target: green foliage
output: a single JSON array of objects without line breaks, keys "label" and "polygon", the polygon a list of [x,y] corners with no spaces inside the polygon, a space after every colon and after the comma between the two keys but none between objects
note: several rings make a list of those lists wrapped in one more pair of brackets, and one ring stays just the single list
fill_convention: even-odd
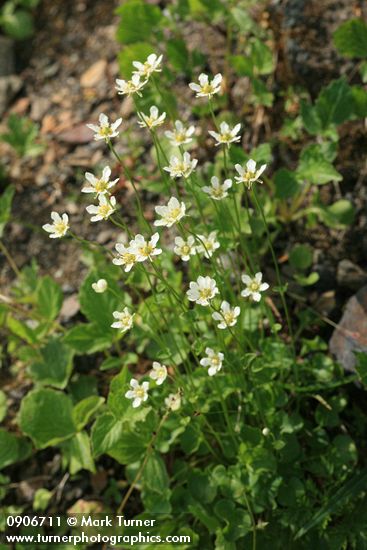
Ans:
[{"label": "green foliage", "polygon": [[42,153],[44,149],[44,145],[37,143],[38,131],[38,126],[26,117],[21,117],[15,114],[11,114],[8,119],[7,124],[8,128],[8,132],[0,135],[0,140],[9,144],[20,157],[31,157],[36,156]]},{"label": "green foliage", "polygon": [[34,33],[34,23],[33,16],[31,12],[38,4],[40,0],[7,0],[0,10],[0,26],[5,33],[17,40],[24,40],[30,38]]},{"label": "green foliage", "polygon": [[367,57],[367,24],[361,19],[354,19],[345,22],[338,28],[333,37],[335,46],[343,56],[352,57],[363,58]]},{"label": "green foliage", "polygon": [[0,208],[0,238],[3,238],[4,229],[6,225],[9,220],[11,212],[11,207],[13,198],[15,191],[15,187],[9,184],[1,195]]},{"label": "green foliage", "polygon": [[120,17],[120,23],[117,32],[117,39],[123,44],[128,44],[140,42],[142,37],[151,37],[156,30],[162,18],[161,11],[158,7],[147,3],[142,0],[129,0],[116,10],[116,12]]},{"label": "green foliage", "polygon": [[56,444],[69,438],[75,434],[76,428],[73,417],[73,409],[71,399],[63,393],[55,390],[45,388],[32,390],[22,401],[19,416],[19,423],[23,433],[29,436],[37,448],[45,448]]}]

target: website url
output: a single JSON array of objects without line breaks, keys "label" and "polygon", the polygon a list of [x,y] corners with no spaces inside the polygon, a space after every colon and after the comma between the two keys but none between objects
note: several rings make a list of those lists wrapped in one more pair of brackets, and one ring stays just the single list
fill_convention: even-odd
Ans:
[{"label": "website url", "polygon": [[140,533],[135,535],[103,535],[99,534],[93,535],[88,535],[82,532],[78,535],[45,535],[41,534],[33,535],[5,535],[5,539],[7,543],[49,544],[71,544],[75,546],[79,544],[95,544],[102,543],[114,546],[122,543],[126,545],[133,546],[137,544],[163,544],[167,543],[186,544],[191,542],[191,537],[187,535],[169,535],[163,538],[158,535],[152,535]]}]

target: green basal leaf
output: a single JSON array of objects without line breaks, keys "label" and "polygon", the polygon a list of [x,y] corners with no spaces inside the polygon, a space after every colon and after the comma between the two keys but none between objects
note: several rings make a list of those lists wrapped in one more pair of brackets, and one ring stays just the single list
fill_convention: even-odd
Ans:
[{"label": "green basal leaf", "polygon": [[275,192],[275,197],[284,200],[292,197],[296,195],[301,189],[301,185],[294,174],[294,173],[284,168],[281,168],[276,172],[274,176]]},{"label": "green basal leaf", "polygon": [[73,414],[74,422],[78,430],[82,429],[91,419],[97,410],[101,407],[105,400],[103,397],[96,396],[92,395],[83,399],[76,404],[73,409]]},{"label": "green basal leaf", "polygon": [[364,58],[367,57],[367,24],[361,19],[352,19],[342,24],[333,35],[334,44],[340,53],[345,56],[350,57]]},{"label": "green basal leaf", "polygon": [[[117,40],[123,44],[129,44],[137,42],[140,42],[142,37],[147,37],[151,38],[157,30],[162,18],[161,10],[157,6],[147,3],[143,0],[127,0],[124,4],[117,8],[116,12],[120,17],[120,22],[117,31]],[[145,61],[142,59],[135,59],[139,61]]]},{"label": "green basal leaf", "polygon": [[71,400],[65,393],[51,389],[37,389],[31,391],[23,398],[20,409],[19,416],[19,424],[22,432],[30,437],[33,441],[36,447],[40,449],[54,445],[73,436],[76,431],[76,427],[73,418],[73,409]]},{"label": "green basal leaf", "polygon": [[5,430],[6,429],[0,429],[0,469],[12,464],[19,462],[26,459],[31,453],[31,444],[26,438],[22,437],[18,437],[14,434]]},{"label": "green basal leaf", "polygon": [[66,386],[72,371],[73,363],[73,351],[69,348],[57,337],[52,337],[40,350],[41,360],[33,363],[29,366],[29,371],[33,379],[43,385],[50,385],[62,389]]},{"label": "green basal leaf", "polygon": [[295,245],[292,249],[289,255],[289,259],[290,263],[294,268],[302,271],[306,269],[312,265],[313,258],[313,254],[312,249],[309,245]]}]

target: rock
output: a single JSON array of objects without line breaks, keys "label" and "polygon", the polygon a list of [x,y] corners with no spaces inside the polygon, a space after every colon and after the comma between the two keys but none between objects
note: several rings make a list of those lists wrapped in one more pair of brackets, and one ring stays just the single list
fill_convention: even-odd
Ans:
[{"label": "rock", "polygon": [[345,259],[340,261],[337,268],[337,280],[338,284],[342,287],[348,288],[352,290],[357,290],[367,283],[367,273],[360,268],[360,267],[349,260]]},{"label": "rock", "polygon": [[35,121],[40,121],[44,116],[49,109],[51,104],[50,100],[48,98],[42,97],[35,97],[32,101],[31,106],[31,110],[30,117]]},{"label": "rock", "polygon": [[0,77],[11,75],[15,72],[14,51],[13,47],[15,42],[9,38],[4,36],[0,36]]},{"label": "rock", "polygon": [[81,86],[85,88],[95,87],[104,77],[107,65],[107,61],[103,59],[96,62],[83,73],[80,80]]},{"label": "rock", "polygon": [[13,98],[22,87],[22,79],[14,74],[9,76],[0,76],[0,116],[4,113]]},{"label": "rock", "polygon": [[60,141],[71,144],[79,144],[88,143],[93,141],[94,132],[90,129],[83,123],[75,126],[69,130],[62,132],[57,136]]},{"label": "rock", "polygon": [[80,306],[77,294],[72,294],[65,299],[63,303],[60,315],[62,321],[67,321],[73,317],[79,312]]},{"label": "rock", "polygon": [[367,352],[367,286],[364,286],[353,296],[348,301],[343,315],[337,327],[334,331],[329,343],[330,352],[334,355],[340,364],[348,371],[354,371],[356,360],[354,352]]}]

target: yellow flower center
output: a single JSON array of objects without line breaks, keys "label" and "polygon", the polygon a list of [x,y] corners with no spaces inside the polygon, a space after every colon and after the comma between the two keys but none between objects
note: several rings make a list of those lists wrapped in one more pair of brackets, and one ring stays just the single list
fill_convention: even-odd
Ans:
[{"label": "yellow flower center", "polygon": [[99,134],[104,137],[109,137],[112,133],[112,131],[110,127],[108,126],[102,126],[99,131]]},{"label": "yellow flower center", "polygon": [[151,254],[154,250],[153,246],[151,244],[147,243],[146,245],[140,248],[139,249],[140,254],[147,257]]},{"label": "yellow flower center", "polygon": [[225,133],[221,134],[221,138],[222,140],[223,141],[227,142],[231,140],[232,138],[231,134],[227,132],[228,133]]},{"label": "yellow flower center", "polygon": [[201,87],[201,89],[202,93],[207,94],[212,94],[214,90],[213,86],[212,85],[208,83]]},{"label": "yellow flower center", "polygon": [[244,181],[249,181],[250,179],[254,179],[255,177],[255,172],[247,171],[243,176]]},{"label": "yellow flower center", "polygon": [[214,355],[211,359],[211,362],[213,366],[219,366],[220,364],[220,359],[218,355]]},{"label": "yellow flower center", "polygon": [[61,234],[65,232],[67,230],[68,226],[65,222],[61,221],[54,224],[55,233]]},{"label": "yellow flower center", "polygon": [[145,393],[144,389],[139,387],[135,390],[135,394],[137,398],[143,399],[145,395]]},{"label": "yellow flower center", "polygon": [[181,251],[183,255],[188,255],[190,253],[191,249],[189,245],[186,244],[182,246]]},{"label": "yellow flower center", "polygon": [[100,193],[106,190],[107,190],[107,188],[108,182],[107,182],[103,180],[98,180],[95,185],[95,188],[96,192]]},{"label": "yellow flower center", "polygon": [[111,207],[107,204],[104,205],[100,205],[99,208],[99,213],[103,218],[108,217],[111,211],[110,208]]},{"label": "yellow flower center", "polygon": [[181,212],[181,208],[178,207],[173,209],[169,212],[169,218],[171,218],[173,220],[177,219],[180,216]]},{"label": "yellow flower center", "polygon": [[257,292],[259,290],[260,286],[260,284],[255,281],[251,282],[250,286],[250,290],[253,292]]},{"label": "yellow flower center", "polygon": [[230,324],[235,320],[235,317],[233,312],[228,312],[223,315],[223,316],[226,323],[227,324],[229,325]]},{"label": "yellow flower center", "polygon": [[186,137],[184,133],[176,133],[175,140],[176,138],[176,142],[181,143],[183,143],[185,141]]},{"label": "yellow flower center", "polygon": [[212,195],[215,197],[222,197],[224,193],[222,188],[220,187],[216,188],[212,188]]},{"label": "yellow flower center", "polygon": [[129,253],[125,253],[123,254],[122,255],[122,260],[123,260],[125,264],[130,264],[135,262],[135,258],[136,258],[134,254]]},{"label": "yellow flower center", "polygon": [[163,378],[165,375],[166,374],[164,369],[163,368],[159,368],[161,369],[158,369],[157,374],[158,378]]},{"label": "yellow flower center", "polygon": [[209,288],[205,289],[200,289],[199,291],[199,295],[201,299],[206,300],[211,298],[212,296],[212,290]]}]

